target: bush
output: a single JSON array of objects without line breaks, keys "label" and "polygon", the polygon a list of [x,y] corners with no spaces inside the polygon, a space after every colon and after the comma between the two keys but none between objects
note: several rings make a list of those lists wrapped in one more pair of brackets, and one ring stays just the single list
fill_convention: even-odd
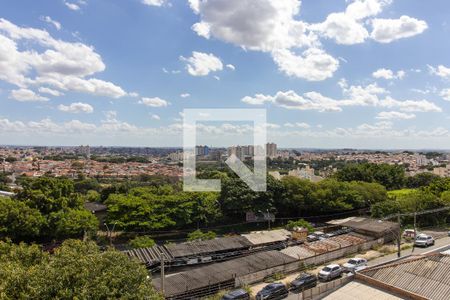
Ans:
[{"label": "bush", "polygon": [[314,227],[310,223],[303,219],[300,219],[296,221],[289,221],[287,224],[286,228],[289,230],[293,230],[293,228],[298,227],[302,227],[308,229],[308,233],[309,231],[310,233],[314,231]]},{"label": "bush", "polygon": [[128,242],[129,246],[133,248],[133,249],[140,248],[146,248],[151,247],[155,245],[155,241],[149,236],[147,235],[143,235],[145,236],[138,236]]},{"label": "bush", "polygon": [[195,231],[188,234],[188,241],[206,240],[210,240],[216,238],[216,234],[214,232],[210,231],[209,231],[205,233],[198,229],[198,230]]}]

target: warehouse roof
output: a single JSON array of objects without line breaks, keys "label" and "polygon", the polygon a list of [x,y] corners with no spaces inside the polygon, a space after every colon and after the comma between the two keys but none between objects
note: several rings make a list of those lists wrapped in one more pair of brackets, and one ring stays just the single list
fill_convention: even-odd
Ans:
[{"label": "warehouse roof", "polygon": [[234,236],[230,237],[223,237],[210,240],[189,242],[177,244],[172,244],[166,245],[167,250],[175,257],[187,257],[195,255],[224,251],[249,247],[253,245],[248,240],[241,236]]},{"label": "warehouse roof", "polygon": [[156,246],[145,248],[141,248],[130,250],[124,251],[124,253],[131,257],[136,258],[142,263],[146,264],[149,266],[153,265],[160,262],[160,258],[163,254],[166,261],[173,259],[173,256],[167,250],[164,246],[160,246],[156,245]]},{"label": "warehouse roof", "polygon": [[[206,287],[210,285],[216,284],[232,280],[236,277],[253,273],[296,261],[297,260],[278,251],[269,251],[267,252],[261,252],[251,255],[231,260],[224,262],[207,265],[165,277],[165,296],[168,297],[183,294],[183,293]],[[160,279],[156,277],[153,281],[153,285],[158,289],[160,288]]]},{"label": "warehouse roof", "polygon": [[255,245],[259,245],[271,243],[284,241],[290,238],[291,234],[291,232],[287,230],[283,229],[277,229],[279,230],[264,231],[254,232],[247,234],[243,234],[242,236],[248,239],[248,241]]},{"label": "warehouse roof", "polygon": [[450,294],[450,256],[441,254],[434,254],[404,261],[367,269],[360,272],[359,276],[362,281],[369,276],[371,285],[376,285],[378,282],[381,285],[387,285],[395,289],[408,293],[418,295],[425,298],[436,300],[447,300]]},{"label": "warehouse roof", "polygon": [[340,299],[353,300],[367,299],[376,300],[392,300],[403,299],[384,291],[357,281],[352,281],[323,298],[325,300],[342,300]]},{"label": "warehouse roof", "polygon": [[371,232],[381,233],[389,231],[398,229],[398,224],[393,222],[379,220],[370,218],[358,217],[348,217],[350,218],[329,221],[328,224],[337,225],[363,230]]}]

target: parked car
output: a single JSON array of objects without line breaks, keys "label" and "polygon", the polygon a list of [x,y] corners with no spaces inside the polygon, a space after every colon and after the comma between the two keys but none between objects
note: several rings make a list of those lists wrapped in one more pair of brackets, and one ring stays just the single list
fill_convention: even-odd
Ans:
[{"label": "parked car", "polygon": [[427,247],[435,244],[435,241],[433,237],[429,235],[423,234],[419,235],[418,235],[414,242],[415,246],[423,247]]},{"label": "parked car", "polygon": [[242,300],[248,300],[250,299],[250,295],[249,294],[246,290],[242,289],[238,289],[230,292],[226,294],[222,297],[222,300],[233,300],[237,299]]},{"label": "parked car", "polygon": [[415,234],[414,229],[406,229],[402,232],[404,233],[402,234],[404,238],[414,238],[415,236]]},{"label": "parked car", "polygon": [[293,291],[300,291],[304,290],[309,289],[316,286],[317,284],[317,278],[315,275],[307,273],[302,273],[294,279],[290,284],[290,289]]},{"label": "parked car", "polygon": [[342,272],[342,267],[336,264],[332,264],[325,267],[319,272],[318,277],[321,280],[326,281],[331,280],[340,276],[341,276]]},{"label": "parked car", "polygon": [[347,263],[343,264],[342,269],[343,267],[343,271],[348,272],[355,272],[356,270],[357,269],[363,266],[367,266],[367,260],[363,258],[359,258],[355,257],[355,258],[350,259]]},{"label": "parked car", "polygon": [[307,236],[307,241],[310,242],[321,240],[326,238],[326,235],[321,231],[316,231],[311,234]]},{"label": "parked car", "polygon": [[262,289],[262,290],[258,292],[256,296],[256,300],[268,300],[283,299],[287,297],[289,293],[287,288],[286,287],[283,283],[272,283],[267,285]]}]

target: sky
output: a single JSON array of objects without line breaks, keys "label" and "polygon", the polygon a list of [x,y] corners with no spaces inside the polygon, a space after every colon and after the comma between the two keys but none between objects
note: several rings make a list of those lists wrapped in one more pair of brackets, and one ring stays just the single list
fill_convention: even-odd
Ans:
[{"label": "sky", "polygon": [[[15,1],[0,0],[0,144],[29,145],[80,145],[177,147],[182,145],[183,109],[237,108],[242,109],[267,109],[267,138],[282,147],[404,149],[450,149],[450,6],[447,0],[107,0],[65,0]],[[227,122],[198,124],[199,142],[213,146],[227,146],[248,141],[253,128],[251,123]]]}]

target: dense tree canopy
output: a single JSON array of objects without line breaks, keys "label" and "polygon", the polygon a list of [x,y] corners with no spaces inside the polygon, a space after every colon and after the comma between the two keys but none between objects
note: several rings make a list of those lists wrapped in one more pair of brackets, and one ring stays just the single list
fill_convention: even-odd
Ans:
[{"label": "dense tree canopy", "polygon": [[67,240],[51,255],[42,251],[37,245],[15,244],[0,241],[0,299],[156,299],[163,299],[154,290],[149,279],[146,269],[138,263],[129,259],[126,255],[114,250],[109,250],[101,252],[94,242],[83,242],[76,240]]},{"label": "dense tree canopy", "polygon": [[126,194],[111,194],[106,202],[108,206],[108,222],[112,223],[116,223],[117,227],[129,230],[155,230],[174,227],[182,227],[200,223],[203,225],[216,220],[220,215],[216,193],[198,193],[176,192],[169,185],[157,187],[147,187],[133,188]]},{"label": "dense tree canopy", "polygon": [[13,199],[5,198],[0,198],[0,237],[8,237],[14,240],[27,240],[78,237],[85,233],[95,231],[98,227],[98,222],[97,218],[83,207],[84,201],[83,197],[74,191],[74,185],[72,180],[40,177],[42,178],[26,180],[22,183],[22,189]]},{"label": "dense tree canopy", "polygon": [[405,171],[403,166],[397,165],[382,164],[362,163],[354,164],[349,164],[345,165],[342,169],[337,172],[335,176],[340,181],[355,181],[372,182],[376,182],[384,186],[387,190],[403,188],[405,180]]}]

